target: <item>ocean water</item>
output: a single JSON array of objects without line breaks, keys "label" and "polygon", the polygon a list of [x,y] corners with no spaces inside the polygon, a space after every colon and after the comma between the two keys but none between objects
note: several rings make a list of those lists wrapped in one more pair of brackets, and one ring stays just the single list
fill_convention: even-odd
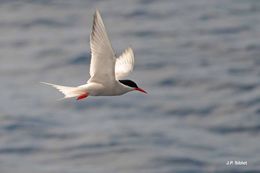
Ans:
[{"label": "ocean water", "polygon": [[[124,1],[114,0],[1,0],[0,5],[0,88],[1,92],[0,107],[0,173],[24,172],[29,173],[156,173],[222,172],[260,172],[260,23],[260,0],[198,0],[194,1],[182,0],[128,0]],[[71,86],[84,84],[89,78],[89,62],[90,58],[89,35],[91,31],[92,19],[95,9],[99,9],[102,15],[114,48],[118,55],[129,45],[134,49],[136,61],[134,72],[128,78],[137,82],[139,86],[148,91],[148,95],[134,92],[118,97],[90,97],[82,101],[71,100],[56,101],[63,96],[54,89],[38,83],[42,81]],[[248,166],[226,165],[226,161],[246,161]]]}]

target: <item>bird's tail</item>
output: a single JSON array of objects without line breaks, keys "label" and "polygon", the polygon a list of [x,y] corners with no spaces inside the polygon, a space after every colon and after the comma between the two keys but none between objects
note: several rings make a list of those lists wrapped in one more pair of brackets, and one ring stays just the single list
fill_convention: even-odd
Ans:
[{"label": "bird's tail", "polygon": [[41,82],[41,83],[52,86],[53,87],[59,90],[60,92],[64,94],[64,98],[61,99],[63,99],[75,97],[78,97],[78,99],[82,99],[83,94],[85,97],[86,93],[85,92],[76,87],[71,87],[58,85],[44,82]]}]

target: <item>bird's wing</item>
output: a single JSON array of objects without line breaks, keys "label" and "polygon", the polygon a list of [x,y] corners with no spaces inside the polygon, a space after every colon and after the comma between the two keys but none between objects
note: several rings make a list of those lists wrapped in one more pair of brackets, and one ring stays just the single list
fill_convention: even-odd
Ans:
[{"label": "bird's wing", "polygon": [[115,75],[117,80],[121,79],[127,76],[132,70],[133,72],[134,62],[134,54],[132,49],[131,48],[127,48],[122,54],[119,58],[116,59],[115,70]]},{"label": "bird's wing", "polygon": [[115,79],[115,54],[112,48],[109,38],[108,38],[104,24],[100,14],[98,10],[97,10],[94,15],[92,32],[90,36],[91,57],[90,70],[90,75],[91,77],[88,82],[92,82],[107,83],[113,82]]}]

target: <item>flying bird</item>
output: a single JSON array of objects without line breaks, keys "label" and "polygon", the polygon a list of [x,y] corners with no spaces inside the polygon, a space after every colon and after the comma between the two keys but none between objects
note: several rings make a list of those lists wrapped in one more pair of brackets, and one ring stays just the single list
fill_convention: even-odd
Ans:
[{"label": "flying bird", "polygon": [[92,32],[90,36],[91,60],[90,65],[90,78],[86,84],[75,87],[64,86],[43,82],[42,83],[52,86],[57,89],[64,94],[64,98],[75,98],[79,100],[83,99],[89,96],[113,96],[122,95],[128,92],[133,91],[139,91],[144,93],[148,93],[146,91],[137,86],[137,84],[131,80],[124,80],[123,78],[133,71],[134,63],[134,54],[132,48],[128,48],[117,58],[113,49],[110,41],[107,34],[106,29],[100,14],[97,9],[94,15],[93,23]]}]

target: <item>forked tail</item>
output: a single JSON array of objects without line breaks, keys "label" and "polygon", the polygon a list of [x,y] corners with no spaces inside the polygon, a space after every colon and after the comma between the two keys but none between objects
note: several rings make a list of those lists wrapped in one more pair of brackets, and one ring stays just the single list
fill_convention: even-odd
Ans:
[{"label": "forked tail", "polygon": [[57,89],[62,93],[64,94],[64,98],[63,99],[75,97],[77,97],[77,101],[78,100],[82,99],[88,96],[88,93],[85,92],[76,87],[71,87],[58,85],[44,82],[41,82],[41,83],[52,86],[53,87]]}]

